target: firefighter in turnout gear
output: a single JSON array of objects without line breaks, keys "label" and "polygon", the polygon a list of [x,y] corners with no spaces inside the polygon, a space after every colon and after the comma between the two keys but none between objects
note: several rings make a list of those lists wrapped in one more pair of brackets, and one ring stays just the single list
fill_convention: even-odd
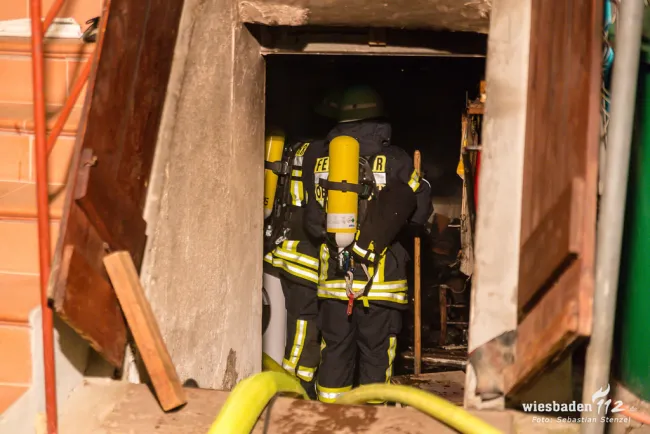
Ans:
[{"label": "firefighter in turnout gear", "polygon": [[[279,276],[282,286],[287,314],[285,354],[282,363],[283,368],[298,377],[309,394],[315,397],[314,381],[320,358],[320,339],[316,321],[318,310],[317,289],[319,264],[318,253],[320,248],[308,238],[304,231],[303,219],[305,206],[313,198],[304,190],[302,165],[305,156],[312,146],[312,141],[302,141],[285,148],[281,164],[265,164],[285,178],[278,181],[278,187],[275,191],[274,209],[268,212],[266,203],[268,195],[265,188],[265,212],[266,222],[264,262],[267,272],[271,266]],[[331,123],[335,122],[338,111],[336,93],[331,93],[315,109],[319,115],[332,118]],[[273,158],[272,152],[267,151],[267,162]],[[269,149],[269,140],[267,136],[267,149]]]},{"label": "firefighter in turnout gear", "polygon": [[[305,188],[315,198],[306,205],[305,230],[312,237],[321,241],[319,256],[320,262],[318,285],[319,308],[318,323],[322,334],[321,359],[316,387],[319,401],[332,402],[355,385],[390,382],[396,350],[396,338],[402,327],[402,313],[408,306],[407,262],[410,256],[396,238],[406,225],[423,226],[433,211],[429,184],[418,175],[408,154],[400,148],[390,145],[391,125],[383,119],[382,102],[373,89],[360,86],[347,89],[342,96],[339,123],[329,134],[325,141],[315,142],[310,156],[305,158],[303,171],[313,176],[304,178]],[[357,382],[354,377],[356,360],[359,364]]]}]

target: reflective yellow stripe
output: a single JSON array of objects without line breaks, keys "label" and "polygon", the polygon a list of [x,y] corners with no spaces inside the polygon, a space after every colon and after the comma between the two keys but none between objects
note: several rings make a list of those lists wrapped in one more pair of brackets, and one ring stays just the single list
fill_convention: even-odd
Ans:
[{"label": "reflective yellow stripe", "polygon": [[318,284],[318,274],[314,271],[291,263],[278,258],[273,258],[273,266],[281,269],[296,277],[304,279],[313,283]]},{"label": "reflective yellow stripe", "polygon": [[301,366],[296,367],[292,365],[292,362],[283,357],[282,366],[286,371],[295,376],[303,380],[308,382],[313,380],[315,374],[316,368],[312,368]]},{"label": "reflective yellow stripe", "polygon": [[362,248],[355,243],[353,246],[353,251],[362,257],[364,257],[369,253],[364,249]]},{"label": "reflective yellow stripe", "polygon": [[347,386],[339,388],[327,388],[317,384],[317,388],[316,386],[319,401],[328,403],[332,403],[340,396],[344,393],[351,390],[353,386]]},{"label": "reflective yellow stripe", "polygon": [[375,283],[383,283],[384,281],[385,267],[386,257],[387,256],[383,255],[380,258],[379,264],[378,265],[378,269],[376,273],[372,272],[374,276],[373,281],[373,287]]},{"label": "reflective yellow stripe", "polygon": [[300,266],[284,260],[279,258],[273,258],[273,266],[281,269],[297,277],[307,280],[316,284],[318,283],[318,274],[314,271]]},{"label": "reflective yellow stripe", "polygon": [[277,257],[291,261],[295,263],[302,264],[314,270],[318,270],[319,263],[318,259],[305,254],[299,253],[295,250],[286,250],[281,247],[277,247],[273,254]]},{"label": "reflective yellow stripe", "polygon": [[329,258],[329,251],[328,247],[322,243],[320,251],[320,281],[326,281],[327,279],[328,270],[329,262],[328,264]]},{"label": "reflective yellow stripe", "polygon": [[291,374],[295,375],[295,367],[293,366],[291,366],[290,361],[285,358],[283,358],[282,362],[282,366],[285,370]]},{"label": "reflective yellow stripe", "polygon": [[[406,287],[400,292],[385,292],[369,291],[367,295],[359,297],[355,300],[364,302],[364,306],[367,301],[382,301],[391,302],[399,304],[408,304],[408,297],[406,293]],[[319,298],[337,299],[347,301],[348,297],[345,290],[329,290],[318,287],[317,294]]]},{"label": "reflective yellow stripe", "polygon": [[386,371],[386,383],[389,383],[392,376],[393,370],[393,363],[395,358],[396,344],[396,337],[390,335],[389,339],[388,356],[388,367]]},{"label": "reflective yellow stripe", "polygon": [[[399,280],[397,281],[392,281],[380,283],[373,283],[369,291],[397,292],[408,290],[407,280]],[[346,286],[346,282],[343,280],[329,280],[319,284],[319,288],[328,289],[340,289],[345,290]],[[368,283],[356,280],[353,283],[353,289],[357,290],[364,289]]]},{"label": "reflective yellow stripe", "polygon": [[291,183],[291,201],[292,205],[297,206],[302,206],[304,201],[304,190],[302,181],[292,180]]},{"label": "reflective yellow stripe", "polygon": [[299,241],[291,240],[285,240],[282,244],[280,248],[291,252],[297,253],[297,247],[299,243]]},{"label": "reflective yellow stripe", "polygon": [[[291,197],[291,201],[292,205],[300,207],[302,206],[305,200],[304,189],[302,180],[293,180],[292,178],[290,187]],[[299,167],[293,169],[291,173],[292,177],[301,178],[303,173],[301,166],[303,162],[303,156],[296,156],[294,159],[294,166]],[[298,150],[299,153],[302,149],[306,150],[306,146],[304,146]]]},{"label": "reflective yellow stripe", "polygon": [[264,262],[266,262],[272,265],[273,265],[273,254],[271,251],[264,256]]},{"label": "reflective yellow stripe", "polygon": [[303,320],[297,320],[296,325],[296,330],[294,338],[294,342],[290,354],[290,360],[283,359],[283,368],[286,360],[287,365],[292,368],[292,372],[294,372],[299,360],[303,348],[306,335],[307,327],[307,322]]},{"label": "reflective yellow stripe", "polygon": [[408,183],[409,187],[415,192],[419,188],[420,184],[420,177],[417,171],[418,170],[414,170],[411,175],[410,179]]},{"label": "reflective yellow stripe", "polygon": [[375,254],[364,249],[359,246],[355,243],[354,242],[352,251],[363,258],[367,258],[369,261],[374,262],[375,258]]},{"label": "reflective yellow stripe", "polygon": [[296,371],[296,376],[301,379],[307,382],[310,382],[314,377],[315,372],[316,368],[310,368],[302,366],[299,366]]}]

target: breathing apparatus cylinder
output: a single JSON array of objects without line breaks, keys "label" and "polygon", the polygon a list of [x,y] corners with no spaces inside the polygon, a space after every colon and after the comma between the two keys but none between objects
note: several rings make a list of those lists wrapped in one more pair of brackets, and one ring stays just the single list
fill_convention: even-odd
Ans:
[{"label": "breathing apparatus cylinder", "polygon": [[[358,213],[358,193],[354,191],[341,191],[330,187],[327,194],[326,220],[327,232],[332,235],[339,249],[344,248],[353,243],[357,227]],[[333,139],[329,145],[329,170],[328,181],[332,183],[346,183],[353,187],[358,186],[359,172],[359,142],[350,136],[340,136]]]},{"label": "breathing apparatus cylinder", "polygon": [[[285,140],[285,136],[283,132],[279,130],[275,130],[266,136],[265,145],[265,162],[272,163],[281,161],[283,155]],[[278,181],[278,175],[268,168],[265,168],[264,177],[264,219],[268,218],[272,213],[275,197]]]}]

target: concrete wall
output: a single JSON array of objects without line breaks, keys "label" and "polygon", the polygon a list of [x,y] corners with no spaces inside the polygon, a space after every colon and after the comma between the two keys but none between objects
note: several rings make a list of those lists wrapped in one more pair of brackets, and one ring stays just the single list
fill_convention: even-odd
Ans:
[{"label": "concrete wall", "polygon": [[[245,28],[237,24],[237,8],[232,0],[186,0],[183,12],[154,165],[145,217],[148,223],[149,239],[141,277],[164,338],[182,381],[193,379],[203,388],[232,388],[237,381],[261,369],[262,206],[263,186],[264,95],[265,71],[258,44]],[[132,363],[127,363],[127,377],[137,380]]]},{"label": "concrete wall", "polygon": [[[531,0],[494,0],[488,40],[488,54],[486,68],[487,93],[486,112],[483,130],[483,146],[479,184],[481,199],[477,217],[473,286],[469,332],[469,352],[507,331],[515,329],[517,325],[517,286],[518,280],[523,174],[530,36]],[[474,394],[476,377],[469,365],[465,392],[465,406],[470,408],[503,407],[503,399],[482,404]]]}]

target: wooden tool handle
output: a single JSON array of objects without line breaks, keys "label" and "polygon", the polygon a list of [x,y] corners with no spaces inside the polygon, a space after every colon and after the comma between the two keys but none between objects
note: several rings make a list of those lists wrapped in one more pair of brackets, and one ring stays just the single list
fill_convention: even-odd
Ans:
[{"label": "wooden tool handle", "polygon": [[[421,374],[421,268],[420,259],[421,241],[419,237],[415,237],[414,242],[414,374]],[[419,176],[421,173],[421,156],[420,151],[416,150],[414,154],[414,166]]]}]

